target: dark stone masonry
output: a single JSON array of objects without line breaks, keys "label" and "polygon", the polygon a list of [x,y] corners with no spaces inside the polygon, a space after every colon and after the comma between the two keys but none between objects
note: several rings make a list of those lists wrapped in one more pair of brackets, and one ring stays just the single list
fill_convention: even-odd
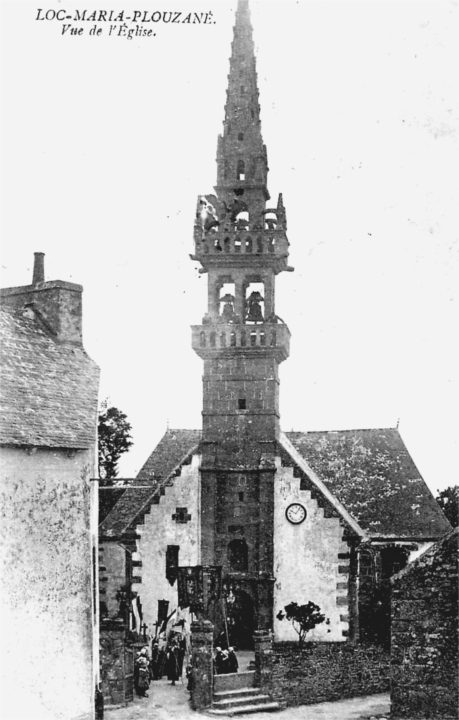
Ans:
[{"label": "dark stone masonry", "polygon": [[372,645],[356,645],[346,642],[316,643],[307,643],[301,647],[296,643],[281,643],[272,645],[266,641],[257,643],[256,662],[257,679],[263,689],[267,691],[273,698],[290,706],[305,705],[389,691],[390,675],[390,654],[383,648]]},{"label": "dark stone masonry", "polygon": [[457,528],[392,579],[391,693],[391,708],[393,718],[433,718],[440,720],[459,717],[458,668],[458,551],[459,529]]},{"label": "dark stone masonry", "polygon": [[101,684],[105,707],[120,705],[133,700],[134,694],[133,680],[134,676],[134,648],[126,645],[126,632],[124,624],[113,622],[106,622],[100,633],[100,662]]}]

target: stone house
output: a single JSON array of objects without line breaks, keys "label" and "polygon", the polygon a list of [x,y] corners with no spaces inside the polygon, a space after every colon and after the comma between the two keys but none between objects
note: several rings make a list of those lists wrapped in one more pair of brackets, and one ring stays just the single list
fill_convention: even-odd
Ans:
[{"label": "stone house", "polygon": [[2,590],[4,599],[2,644],[3,664],[6,676],[2,700],[10,709],[19,702],[23,713],[29,707],[29,717],[65,717],[74,720],[93,718],[95,685],[98,680],[97,607],[97,586],[94,582],[97,559],[97,486],[91,480],[95,470],[99,369],[84,350],[82,339],[82,286],[62,281],[44,281],[44,254],[36,252],[33,282],[29,285],[1,290],[1,385],[0,444],[2,512],[1,533]]},{"label": "stone house", "polygon": [[455,528],[410,565],[392,578],[391,702],[391,713],[394,718],[435,718],[436,720],[459,717],[458,615],[458,566],[459,528]]}]

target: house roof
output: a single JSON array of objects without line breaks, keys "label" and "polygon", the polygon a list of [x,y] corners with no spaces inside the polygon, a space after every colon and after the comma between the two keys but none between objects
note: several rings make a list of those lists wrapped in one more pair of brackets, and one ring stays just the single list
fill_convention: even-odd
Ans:
[{"label": "house roof", "polygon": [[58,342],[50,336],[31,310],[19,312],[3,307],[0,311],[0,332],[2,339],[0,354],[0,444],[13,445],[83,449],[93,447],[96,439],[99,369],[86,353],[82,347]]},{"label": "house roof", "polygon": [[165,434],[140,471],[133,486],[125,488],[122,495],[106,516],[102,519],[99,529],[101,536],[120,536],[136,523],[141,516],[149,511],[152,504],[159,501],[159,497],[164,493],[164,487],[171,483],[171,479],[180,474],[181,465],[189,461],[189,457],[199,443],[201,435],[200,431],[192,430],[168,430]]},{"label": "house roof", "polygon": [[329,432],[286,432],[287,437],[317,475],[365,531],[373,538],[415,538],[434,539],[442,536],[450,530],[450,525],[416,467],[397,429],[372,429]]}]

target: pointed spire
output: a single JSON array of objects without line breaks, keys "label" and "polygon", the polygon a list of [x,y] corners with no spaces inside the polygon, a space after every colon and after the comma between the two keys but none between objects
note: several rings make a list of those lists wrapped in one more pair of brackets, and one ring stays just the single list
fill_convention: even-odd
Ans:
[{"label": "pointed spire", "polygon": [[259,121],[258,89],[253,34],[248,4],[248,0],[239,0],[236,16],[232,46],[232,53],[230,61],[230,67],[228,91],[228,97],[225,120],[232,120]]},{"label": "pointed spire", "polygon": [[248,0],[239,0],[236,15],[228,80],[227,101],[225,107],[224,132],[219,139],[217,159],[218,165],[217,187],[219,192],[223,189],[232,190],[236,187],[259,188],[265,199],[269,198],[267,187],[267,156],[261,132],[259,97],[253,36]]}]

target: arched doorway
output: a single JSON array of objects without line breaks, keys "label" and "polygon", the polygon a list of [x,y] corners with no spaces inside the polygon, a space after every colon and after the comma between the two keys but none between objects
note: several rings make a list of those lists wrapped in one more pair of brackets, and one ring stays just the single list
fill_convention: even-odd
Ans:
[{"label": "arched doorway", "polygon": [[228,564],[231,572],[248,572],[248,547],[246,541],[243,539],[233,539],[228,545],[228,550],[227,554],[228,558]]},{"label": "arched doorway", "polygon": [[227,591],[225,606],[226,606],[226,617],[230,644],[240,650],[247,649],[254,649],[253,636],[255,628],[255,612],[253,599],[247,592],[230,584]]}]

